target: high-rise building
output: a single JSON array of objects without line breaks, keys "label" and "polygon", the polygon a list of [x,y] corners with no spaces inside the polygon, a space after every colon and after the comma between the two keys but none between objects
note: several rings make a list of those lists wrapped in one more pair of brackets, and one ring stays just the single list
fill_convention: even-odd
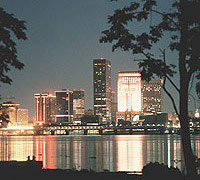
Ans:
[{"label": "high-rise building", "polygon": [[34,94],[35,100],[35,109],[36,123],[39,124],[46,124],[50,123],[55,122],[56,118],[56,97],[53,95],[47,92],[45,92],[45,93],[38,94],[40,93]]},{"label": "high-rise building", "polygon": [[118,106],[117,119],[123,119],[127,121],[130,120],[132,120],[134,116],[142,113],[142,102],[141,83],[141,74],[138,72],[131,71],[127,71],[121,72],[119,70],[118,75]]},{"label": "high-rise building", "polygon": [[9,122],[8,126],[13,126],[17,125],[17,111],[20,105],[21,104],[17,104],[12,102],[6,102],[8,103],[4,103],[2,104],[1,113],[4,113],[8,115],[9,117]]},{"label": "high-rise building", "polygon": [[28,125],[28,109],[18,109],[17,112],[17,125]]},{"label": "high-rise building", "polygon": [[109,60],[102,58],[98,59],[94,59],[93,62],[93,76],[94,96],[94,115],[98,115],[100,118],[102,123],[110,123],[111,121],[111,64]]},{"label": "high-rise building", "polygon": [[116,92],[114,91],[112,91],[111,96],[111,118],[112,122],[116,123],[116,119],[117,107]]},{"label": "high-rise building", "polygon": [[153,80],[151,81],[142,81],[142,91],[143,107],[143,111],[144,115],[153,114],[157,114],[162,112],[163,110],[163,99],[162,84],[162,80]]},{"label": "high-rise building", "polygon": [[80,121],[82,116],[83,116],[85,111],[84,104],[84,94],[85,90],[84,89],[76,90],[77,89],[73,90],[73,121]]},{"label": "high-rise building", "polygon": [[59,123],[72,123],[73,121],[73,92],[68,89],[64,89],[60,91],[55,91],[56,99],[56,122]]}]

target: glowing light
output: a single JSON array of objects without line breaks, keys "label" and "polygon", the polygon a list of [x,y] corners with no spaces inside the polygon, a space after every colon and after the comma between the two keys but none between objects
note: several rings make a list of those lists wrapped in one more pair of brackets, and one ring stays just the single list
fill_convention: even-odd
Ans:
[{"label": "glowing light", "polygon": [[119,72],[118,75],[118,112],[126,112],[137,111],[137,112],[141,111],[142,107],[141,96],[141,74],[137,72]]},{"label": "glowing light", "polygon": [[133,121],[139,121],[139,115],[135,115],[133,119]]},{"label": "glowing light", "polygon": [[2,128],[4,129],[11,130],[24,130],[33,129],[33,126],[10,126],[6,128]]},{"label": "glowing light", "polygon": [[143,167],[143,154],[142,156],[143,148],[143,137],[135,135],[132,140],[128,141],[123,140],[127,138],[126,134],[125,136],[117,136],[116,138],[118,143],[117,144],[117,156],[118,154],[117,161],[118,161],[117,165],[117,171],[141,171]]}]

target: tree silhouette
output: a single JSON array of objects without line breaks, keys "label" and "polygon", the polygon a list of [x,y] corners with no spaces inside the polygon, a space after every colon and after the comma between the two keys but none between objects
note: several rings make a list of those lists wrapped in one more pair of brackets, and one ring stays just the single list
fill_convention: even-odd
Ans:
[{"label": "tree silhouette", "polygon": [[[121,9],[115,10],[114,14],[108,17],[109,29],[102,31],[103,36],[99,39],[101,43],[113,43],[112,50],[115,51],[118,47],[125,51],[131,51],[133,55],[141,54],[144,58],[142,61],[138,63],[141,70],[142,78],[146,80],[150,80],[156,77],[164,79],[163,88],[171,100],[174,108],[179,117],[181,126],[181,137],[185,163],[188,176],[195,179],[197,175],[194,156],[191,147],[191,142],[189,130],[188,105],[189,87],[194,78],[196,79],[196,91],[200,98],[200,53],[199,49],[200,45],[200,0],[183,0],[175,1],[167,12],[160,11],[156,0],[139,0],[133,2]],[[178,65],[177,69],[175,64],[167,64],[165,56],[157,58],[156,55],[152,53],[152,48],[167,36],[168,37],[170,50],[178,52],[177,61]],[[152,14],[157,14],[160,18],[158,18],[155,24],[151,24],[145,31],[139,34],[130,31],[131,23],[137,24],[152,18]],[[168,90],[165,85],[166,81],[169,81],[179,95],[179,110],[173,96]],[[179,86],[175,84],[172,79],[177,70],[179,76]],[[166,53],[162,50],[161,50],[162,54]],[[118,0],[110,0],[114,2]]]},{"label": "tree silhouette", "polygon": [[24,68],[24,64],[18,60],[17,56],[17,52],[15,39],[20,40],[26,40],[27,38],[25,32],[26,28],[25,25],[25,21],[17,20],[19,19],[15,18],[13,14],[8,14],[10,13],[5,12],[3,8],[0,8],[0,80],[1,82],[11,84],[12,80],[5,74],[8,73],[12,65],[15,68],[20,70]]},{"label": "tree silhouette", "polygon": [[9,120],[9,115],[4,112],[0,115],[1,125],[0,127],[2,128],[3,127],[7,127],[7,125],[10,121]]}]

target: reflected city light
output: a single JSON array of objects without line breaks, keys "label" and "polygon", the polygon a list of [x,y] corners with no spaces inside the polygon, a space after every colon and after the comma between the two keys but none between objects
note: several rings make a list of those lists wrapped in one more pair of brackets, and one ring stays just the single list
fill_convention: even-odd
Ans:
[{"label": "reflected city light", "polygon": [[128,139],[128,136],[124,136],[122,140],[120,136],[117,136],[116,139],[117,143],[118,141],[117,148],[117,157],[118,163],[117,161],[118,166],[117,171],[141,171],[141,170],[143,167],[143,153],[142,155],[143,149],[143,137],[141,136],[135,136],[132,141],[128,141],[125,139]]},{"label": "reflected city light", "polygon": [[[156,162],[163,163],[169,166],[177,167],[184,171],[183,153],[181,149],[181,140],[180,136],[176,135],[163,136],[159,135],[127,135],[105,136],[77,136],[70,135],[66,136],[0,136],[0,154],[1,152],[0,160],[5,161],[12,160],[23,161],[27,160],[28,155],[29,157],[35,156],[36,160],[43,162],[43,168],[48,169],[70,169],[74,168],[79,170],[82,169],[92,169],[98,172],[105,170],[114,171],[142,171],[143,166],[150,162]],[[200,157],[200,135],[195,136],[191,136],[192,147],[196,156]]]}]

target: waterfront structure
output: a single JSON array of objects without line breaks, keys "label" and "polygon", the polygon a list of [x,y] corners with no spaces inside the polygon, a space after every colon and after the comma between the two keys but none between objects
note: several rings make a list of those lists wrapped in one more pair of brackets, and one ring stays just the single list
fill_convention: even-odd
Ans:
[{"label": "waterfront structure", "polygon": [[200,118],[200,114],[198,109],[197,108],[194,114],[195,118]]},{"label": "waterfront structure", "polygon": [[55,122],[56,118],[56,97],[50,93],[46,92],[42,93],[38,93],[34,94],[35,102],[35,110],[36,124],[46,124],[50,123]]},{"label": "waterfront structure", "polygon": [[99,123],[99,117],[94,115],[83,115],[85,116],[81,117],[81,124],[84,125],[98,125]]},{"label": "waterfront structure", "polygon": [[118,90],[117,88],[118,94],[118,105],[117,120],[120,119],[122,119],[126,121],[132,121],[135,115],[141,114],[142,112],[142,102],[141,83],[141,74],[138,72],[132,71],[128,71],[120,72],[119,70],[118,75]]},{"label": "waterfront structure", "polygon": [[159,113],[161,114],[151,115],[140,116],[140,120],[144,120],[142,124],[144,126],[161,126],[166,127],[168,124],[168,114],[166,113]]},{"label": "waterfront structure", "polygon": [[102,123],[110,123],[111,121],[111,64],[109,60],[102,58],[98,59],[94,59],[93,62],[93,77],[94,97],[94,115],[96,115],[100,117]]},{"label": "waterfront structure", "polygon": [[73,122],[80,121],[82,116],[83,116],[85,111],[84,104],[84,94],[85,90],[83,89],[78,90],[74,89],[73,92]]},{"label": "waterfront structure", "polygon": [[28,125],[28,109],[18,109],[17,112],[17,125]]},{"label": "waterfront structure", "polygon": [[168,116],[168,126],[171,127],[175,127],[180,128],[180,121],[177,114],[175,113],[169,113]]},{"label": "waterfront structure", "polygon": [[71,91],[68,89],[64,89],[60,91],[55,91],[56,99],[56,123],[72,123],[73,121],[73,91]]},{"label": "waterfront structure", "polygon": [[7,103],[3,103],[1,106],[1,114],[5,114],[9,116],[9,122],[8,126],[13,126],[17,125],[17,111],[20,105],[21,104],[17,104],[12,102],[5,102]]},{"label": "waterfront structure", "polygon": [[154,115],[162,113],[163,109],[163,99],[162,84],[162,80],[153,80],[151,81],[142,81],[142,104],[143,108],[142,108],[144,116],[145,115]]}]

